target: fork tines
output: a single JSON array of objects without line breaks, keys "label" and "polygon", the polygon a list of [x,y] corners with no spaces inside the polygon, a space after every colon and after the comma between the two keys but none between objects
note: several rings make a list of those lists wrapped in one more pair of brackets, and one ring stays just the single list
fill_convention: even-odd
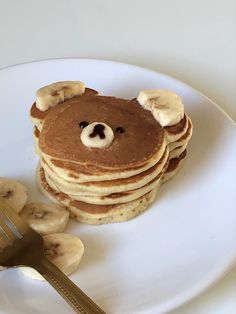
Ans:
[{"label": "fork tines", "polygon": [[17,232],[23,235],[25,233],[29,230],[29,226],[24,222],[6,200],[1,197],[0,198],[0,211],[5,219],[5,221],[9,221],[12,225],[14,229],[10,228],[10,224],[5,224],[4,219],[0,219],[0,226],[3,230],[7,237],[11,239],[12,233],[12,231],[19,231]]}]

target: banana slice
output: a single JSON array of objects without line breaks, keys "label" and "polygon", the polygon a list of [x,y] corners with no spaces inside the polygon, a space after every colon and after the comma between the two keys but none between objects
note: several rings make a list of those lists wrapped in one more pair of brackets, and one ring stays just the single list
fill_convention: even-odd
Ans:
[{"label": "banana slice", "polygon": [[176,94],[172,92],[167,90],[157,89],[151,90],[144,90],[139,93],[137,100],[144,108],[151,111],[155,119],[159,122],[162,127],[174,125],[178,123],[184,116],[184,107],[181,98]]},{"label": "banana slice", "polygon": [[[81,260],[82,256],[84,252],[84,246],[81,240],[77,237],[69,234],[63,233],[58,233],[56,234],[47,235],[43,237],[44,241],[44,252],[47,258],[59,268],[63,272],[67,275],[69,275],[76,270]],[[23,274],[34,279],[39,280],[45,280],[38,272],[31,268],[27,267],[21,267],[19,268],[23,273]]]},{"label": "banana slice", "polygon": [[63,207],[59,205],[53,204],[31,203],[26,205],[20,213],[21,218],[25,220],[30,226],[34,230],[42,235],[46,235],[52,233],[63,232],[68,222],[69,216],[69,212]]},{"label": "banana slice", "polygon": [[83,128],[81,135],[81,140],[84,145],[91,148],[105,148],[109,146],[112,142],[114,137],[113,129],[112,131],[111,127],[104,123],[100,122],[94,122]]},{"label": "banana slice", "polygon": [[27,192],[26,187],[17,181],[11,179],[0,177],[0,197],[2,197],[7,200],[13,209],[18,213],[23,208],[26,203],[27,199]]},{"label": "banana slice", "polygon": [[59,81],[61,82],[56,82],[49,85],[43,87],[38,90],[36,94],[36,107],[41,111],[45,111],[61,102],[62,102],[67,99],[69,99],[77,95],[82,95],[85,91],[85,86],[83,82],[77,81]]}]

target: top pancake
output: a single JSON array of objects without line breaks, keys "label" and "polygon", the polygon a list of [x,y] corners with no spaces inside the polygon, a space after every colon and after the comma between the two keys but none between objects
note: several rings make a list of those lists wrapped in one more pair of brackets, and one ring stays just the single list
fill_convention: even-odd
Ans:
[{"label": "top pancake", "polygon": [[[126,100],[113,97],[83,94],[66,101],[61,105],[52,108],[45,118],[42,130],[39,137],[39,147],[41,154],[60,160],[71,161],[85,165],[94,165],[99,167],[123,169],[121,168],[134,167],[147,163],[156,154],[163,145],[165,138],[164,130],[154,118],[150,111],[146,110],[135,100]],[[94,122],[101,122],[105,123],[111,127],[114,133],[114,139],[110,146],[102,149],[94,148],[89,148],[83,145],[80,138],[82,130],[79,125],[81,121]],[[125,133],[116,133],[116,127],[121,127],[125,129]]]}]

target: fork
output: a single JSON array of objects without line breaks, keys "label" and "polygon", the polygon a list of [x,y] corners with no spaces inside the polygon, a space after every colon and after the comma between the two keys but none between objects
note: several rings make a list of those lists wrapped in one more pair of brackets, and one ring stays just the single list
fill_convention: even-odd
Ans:
[{"label": "fork", "polygon": [[38,271],[57,291],[74,310],[76,313],[87,314],[105,314],[105,312],[100,308],[79,288],[61,271],[52,263],[46,258],[43,252],[43,238],[26,224],[20,217],[11,207],[7,201],[0,197],[0,265],[4,267],[15,267],[24,266],[31,267]]}]

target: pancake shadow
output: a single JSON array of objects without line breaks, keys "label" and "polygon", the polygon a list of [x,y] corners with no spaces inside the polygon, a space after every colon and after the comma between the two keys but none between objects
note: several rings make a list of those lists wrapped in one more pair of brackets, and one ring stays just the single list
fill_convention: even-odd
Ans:
[{"label": "pancake shadow", "polygon": [[[222,144],[226,139],[226,135],[227,131],[224,126],[225,126],[224,122],[228,117],[223,116],[221,110],[216,110],[215,106],[204,103],[204,99],[199,98],[199,103],[192,102],[190,108],[188,108],[187,113],[190,117],[193,123],[193,134],[187,147],[187,156],[180,168],[178,173],[173,178],[162,185],[158,193],[155,201],[157,201],[167,193],[173,193],[173,188],[175,192],[183,191],[192,182],[197,181],[202,182],[209,168],[212,167],[212,161],[214,157],[218,158],[221,147],[222,149]],[[169,188],[173,183],[174,187]],[[207,105],[207,110],[203,107]]]},{"label": "pancake shadow", "polygon": [[204,110],[204,102],[199,110],[199,105],[192,106],[188,113],[192,120],[193,124],[193,135],[191,139],[187,148],[188,156],[187,155],[186,169],[188,170],[191,177],[202,176],[205,172],[205,167],[211,163],[212,159],[219,150],[225,140],[224,118],[226,121],[227,117],[222,117],[222,112],[218,110],[212,105],[208,105],[207,114]]}]

